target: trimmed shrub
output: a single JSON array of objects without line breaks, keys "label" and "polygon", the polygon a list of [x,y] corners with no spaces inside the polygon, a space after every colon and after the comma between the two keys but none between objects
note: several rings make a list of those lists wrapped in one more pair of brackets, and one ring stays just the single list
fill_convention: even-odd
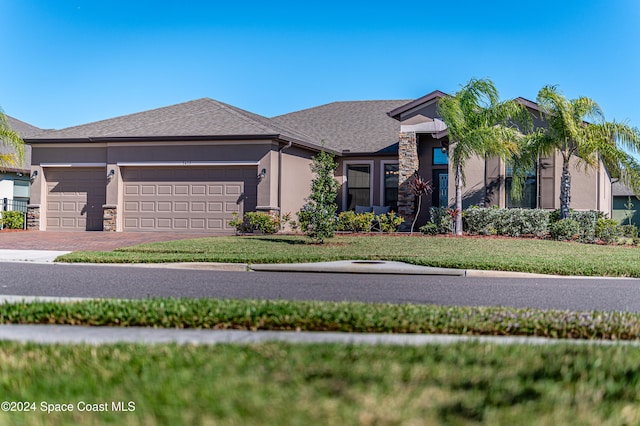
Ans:
[{"label": "trimmed shrub", "polygon": [[431,222],[428,222],[428,223],[419,228],[419,231],[426,235],[437,235],[439,230],[439,227],[435,224]]},{"label": "trimmed shrub", "polygon": [[611,244],[616,242],[621,235],[621,230],[616,221],[612,219],[602,218],[598,218],[596,225],[596,238],[601,241],[607,244]]},{"label": "trimmed shrub", "polygon": [[24,229],[24,213],[19,211],[2,211],[2,227],[9,229]]},{"label": "trimmed shrub", "polygon": [[396,232],[405,220],[402,216],[398,216],[395,212],[392,211],[388,213],[375,216],[375,220],[378,224],[382,232]]},{"label": "trimmed shrub", "polygon": [[430,221],[436,225],[438,229],[438,233],[444,234],[453,232],[453,222],[450,209],[445,207],[430,207]]},{"label": "trimmed shrub", "polygon": [[473,206],[465,211],[465,226],[468,233],[474,235],[496,235],[498,232],[496,225],[498,221],[498,208],[482,208]]},{"label": "trimmed shrub", "polygon": [[620,233],[622,237],[634,239],[638,237],[638,228],[634,225],[621,225],[619,226],[620,230]]},{"label": "trimmed shrub", "polygon": [[274,234],[280,230],[281,223],[279,217],[265,212],[246,212],[245,215],[245,220],[247,220],[251,229],[259,231],[265,234]]},{"label": "trimmed shrub", "polygon": [[596,211],[571,211],[570,214],[569,219],[575,220],[579,225],[579,232],[578,241],[582,242],[593,243],[596,239],[596,232],[597,220],[601,213]]},{"label": "trimmed shrub", "polygon": [[393,211],[375,216],[374,212],[356,213],[353,211],[346,211],[339,213],[337,221],[337,228],[339,231],[358,232],[370,232],[378,227],[381,232],[396,232],[401,224],[404,222],[404,218],[396,215]]},{"label": "trimmed shrub", "polygon": [[565,219],[552,223],[549,227],[549,232],[552,239],[560,241],[567,241],[572,240],[579,239],[581,233],[580,226],[579,222],[573,219]]},{"label": "trimmed shrub", "polygon": [[373,212],[360,213],[356,213],[353,211],[346,211],[341,213],[338,215],[337,230],[341,231],[356,232],[370,232],[373,228],[375,216],[374,216]]},{"label": "trimmed shrub", "polygon": [[465,211],[465,221],[468,233],[476,235],[501,235],[513,237],[518,237],[526,235],[532,235],[538,237],[546,236],[548,229],[550,212],[540,209],[508,209],[472,207]]}]

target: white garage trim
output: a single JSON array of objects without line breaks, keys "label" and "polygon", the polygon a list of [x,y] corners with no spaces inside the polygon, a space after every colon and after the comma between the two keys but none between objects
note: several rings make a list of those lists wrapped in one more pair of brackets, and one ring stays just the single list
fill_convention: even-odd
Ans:
[{"label": "white garage trim", "polygon": [[259,161],[251,162],[216,161],[212,162],[202,161],[175,161],[173,162],[117,162],[116,165],[120,167],[182,167],[197,166],[195,167],[204,166],[257,166],[259,165]]},{"label": "white garage trim", "polygon": [[105,163],[42,163],[41,162],[40,167],[44,168],[47,167],[66,168],[73,167],[105,167],[108,165]]}]

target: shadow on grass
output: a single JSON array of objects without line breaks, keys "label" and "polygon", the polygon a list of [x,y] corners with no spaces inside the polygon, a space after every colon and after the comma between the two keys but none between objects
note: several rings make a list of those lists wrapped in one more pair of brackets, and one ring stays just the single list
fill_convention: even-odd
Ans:
[{"label": "shadow on grass", "polygon": [[285,243],[291,245],[307,245],[308,243],[307,241],[300,239],[289,239],[273,237],[274,238],[262,237],[254,237],[255,240],[263,241],[273,243]]}]

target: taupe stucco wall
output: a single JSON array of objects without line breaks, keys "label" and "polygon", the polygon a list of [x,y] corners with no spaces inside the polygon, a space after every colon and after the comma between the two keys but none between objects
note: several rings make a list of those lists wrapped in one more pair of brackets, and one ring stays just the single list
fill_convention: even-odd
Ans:
[{"label": "taupe stucco wall", "polygon": [[[312,153],[298,148],[293,147],[284,150],[281,155],[282,161],[282,167],[281,208],[282,214],[291,213],[292,219],[297,219],[296,213],[302,208],[305,203],[305,199],[310,195],[311,185],[313,174],[311,170],[312,158]],[[277,188],[275,194],[277,198]]]}]

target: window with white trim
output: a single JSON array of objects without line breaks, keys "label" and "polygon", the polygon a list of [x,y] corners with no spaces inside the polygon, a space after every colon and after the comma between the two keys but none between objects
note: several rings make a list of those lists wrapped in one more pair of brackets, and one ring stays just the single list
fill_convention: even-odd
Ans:
[{"label": "window with white trim", "polygon": [[356,206],[371,206],[371,166],[368,164],[347,164],[346,169],[347,189],[346,210],[354,210]]}]

